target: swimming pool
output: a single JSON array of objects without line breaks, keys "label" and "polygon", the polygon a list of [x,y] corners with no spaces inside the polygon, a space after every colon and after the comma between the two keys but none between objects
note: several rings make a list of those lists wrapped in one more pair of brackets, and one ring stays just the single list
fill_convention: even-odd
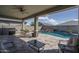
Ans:
[{"label": "swimming pool", "polygon": [[40,32],[42,33],[55,36],[63,38],[69,38],[73,36],[73,35],[67,33],[61,32]]}]

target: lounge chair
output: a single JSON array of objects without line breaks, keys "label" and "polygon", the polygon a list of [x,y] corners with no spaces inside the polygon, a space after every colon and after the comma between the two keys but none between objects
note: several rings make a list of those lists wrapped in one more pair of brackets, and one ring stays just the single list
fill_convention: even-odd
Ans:
[{"label": "lounge chair", "polygon": [[[74,37],[70,39],[66,41],[66,40],[60,40],[58,45],[59,47],[59,52],[66,53],[75,53],[79,52],[79,44],[77,47],[76,43],[79,41],[78,37]],[[65,41],[66,43],[67,44],[61,43]]]}]

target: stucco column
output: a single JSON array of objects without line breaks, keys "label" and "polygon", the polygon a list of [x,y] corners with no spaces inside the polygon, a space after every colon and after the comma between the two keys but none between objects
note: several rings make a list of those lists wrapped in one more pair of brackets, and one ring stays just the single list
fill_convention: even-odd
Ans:
[{"label": "stucco column", "polygon": [[35,17],[34,20],[34,35],[32,36],[37,37],[38,35],[38,17]]},{"label": "stucco column", "polygon": [[23,22],[25,21],[22,21],[22,28],[21,28],[23,31]]},{"label": "stucco column", "polygon": [[[78,30],[79,28],[79,5],[78,7]],[[78,31],[78,38],[79,36],[79,29]]]}]

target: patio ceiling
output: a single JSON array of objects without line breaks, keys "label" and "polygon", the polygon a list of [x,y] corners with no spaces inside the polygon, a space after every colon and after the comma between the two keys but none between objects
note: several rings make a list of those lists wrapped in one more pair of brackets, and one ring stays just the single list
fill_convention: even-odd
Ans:
[{"label": "patio ceiling", "polygon": [[74,6],[72,5],[64,5],[60,6],[50,5],[16,5],[18,6],[14,5],[0,5],[0,17],[5,18],[18,19],[24,19],[33,17],[45,14],[51,12],[57,11],[63,9]]},{"label": "patio ceiling", "polygon": [[[21,19],[27,17],[31,15],[42,11],[48,9],[55,6],[51,5],[16,5],[18,6],[14,5],[0,5],[0,17],[10,18]],[[22,12],[21,13],[21,11],[22,11]]]}]

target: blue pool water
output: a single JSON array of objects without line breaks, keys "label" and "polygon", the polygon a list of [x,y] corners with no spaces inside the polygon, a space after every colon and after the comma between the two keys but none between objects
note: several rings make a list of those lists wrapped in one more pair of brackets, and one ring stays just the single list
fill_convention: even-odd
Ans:
[{"label": "blue pool water", "polygon": [[69,38],[73,36],[73,35],[67,33],[61,32],[42,32],[42,33],[55,36],[63,38]]}]

